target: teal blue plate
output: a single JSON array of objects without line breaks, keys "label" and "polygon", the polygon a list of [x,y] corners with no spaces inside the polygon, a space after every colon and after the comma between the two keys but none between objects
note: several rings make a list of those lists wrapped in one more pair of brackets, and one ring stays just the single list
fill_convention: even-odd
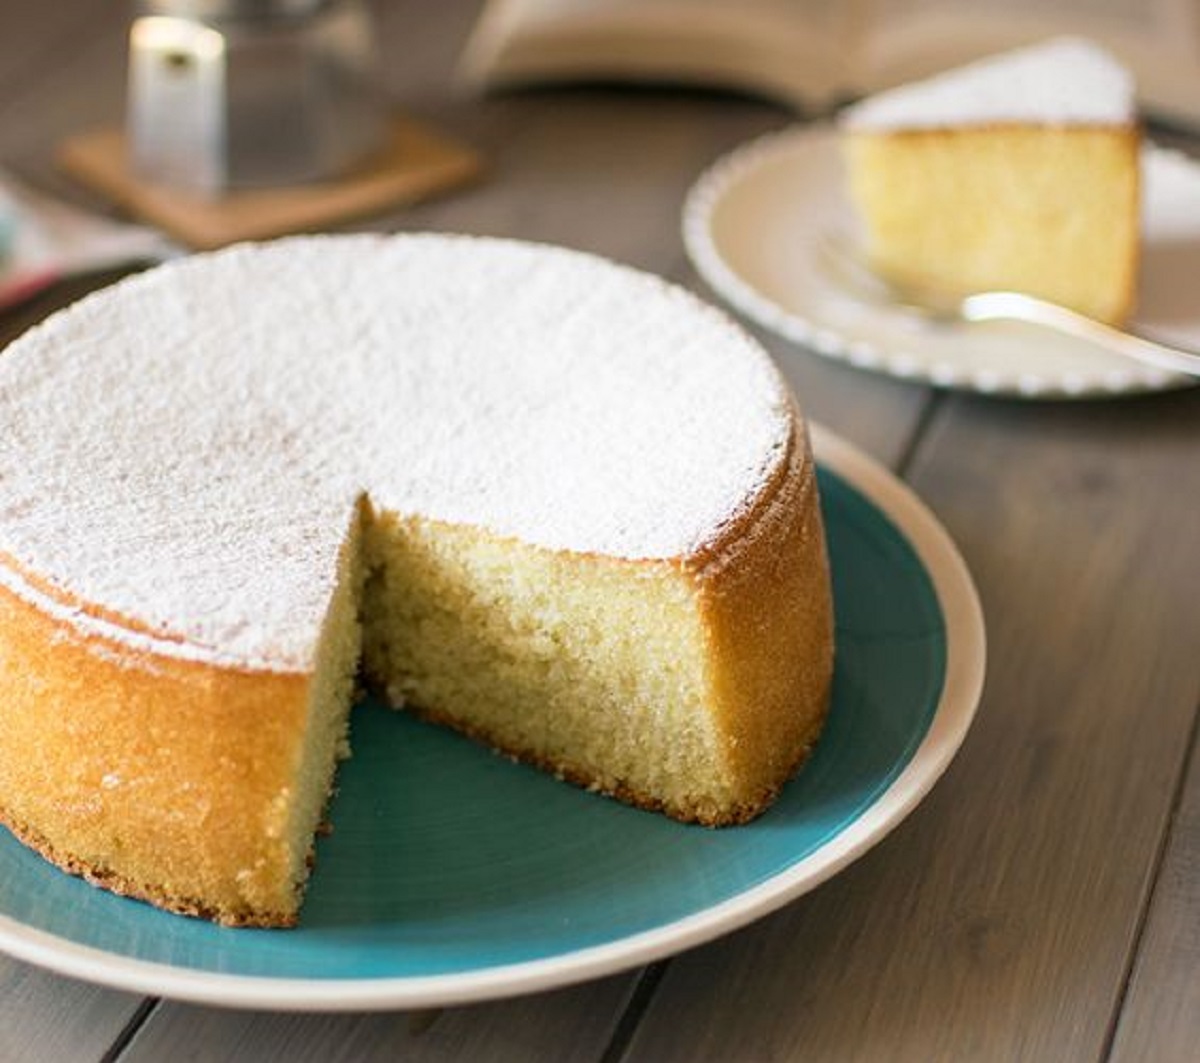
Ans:
[{"label": "teal blue plate", "polygon": [[831,716],[816,753],[770,811],[750,825],[720,831],[682,825],[557,782],[448,733],[370,704],[355,710],[352,759],[344,765],[331,815],[336,830],[322,843],[300,926],[290,931],[232,930],[176,916],[95,889],[56,870],[0,830],[0,948],[31,962],[118,988],[226,1005],[320,1010],[431,1006],[527,992],[607,974],[695,945],[758,918],[823,881],[875,843],[915,806],[947,765],[971,722],[983,680],[984,640],[980,609],[969,575],[945,532],[912,494],[889,474],[825,430],[814,431],[833,572],[837,621],[837,663]]}]

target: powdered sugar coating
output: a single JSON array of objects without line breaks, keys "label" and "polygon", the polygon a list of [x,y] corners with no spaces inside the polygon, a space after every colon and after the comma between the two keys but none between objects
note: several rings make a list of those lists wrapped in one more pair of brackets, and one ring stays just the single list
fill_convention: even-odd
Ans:
[{"label": "powdered sugar coating", "polygon": [[1056,124],[1124,124],[1134,121],[1134,79],[1112,56],[1090,42],[1073,38],[1061,38],[985,59],[924,80],[881,92],[843,111],[840,124],[849,131],[874,132],[1013,122]]},{"label": "powdered sugar coating", "polygon": [[658,279],[578,253],[505,241],[439,236],[297,238],[181,260],[124,282],[57,315],[13,344],[0,360],[0,550],[61,597],[97,606],[155,636],[178,641],[177,653],[278,669],[305,668],[332,591],[339,550],[362,493],[377,507],[479,525],[536,545],[629,558],[667,558],[692,555],[738,514],[783,460],[793,428],[787,388],[762,350],[723,315]]}]

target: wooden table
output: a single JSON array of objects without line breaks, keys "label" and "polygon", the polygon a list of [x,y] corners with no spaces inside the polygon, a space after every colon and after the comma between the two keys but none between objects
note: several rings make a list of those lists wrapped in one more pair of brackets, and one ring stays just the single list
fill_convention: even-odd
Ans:
[{"label": "wooden table", "polygon": [[[1102,402],[1026,402],[934,390],[846,368],[762,335],[812,416],[876,456],[916,489],[954,536],[978,584],[988,624],[990,672],[979,716],[959,756],[924,804],[875,850],[824,886],[747,929],[648,968],[545,994],[430,1013],[320,1016],[227,1011],[129,995],[76,982],[0,957],[0,1060],[314,1059],[665,1060],[1188,1060],[1200,1058],[1200,759],[1196,756],[1200,663],[1200,389]],[[489,177],[469,190],[373,221],[376,228],[461,230],[565,243],[655,271],[705,292],[686,262],[677,224],[682,196],[699,171],[730,147],[794,119],[771,105],[717,95],[582,89],[478,100],[454,93],[450,70],[476,12],[476,3],[378,4],[389,88],[408,110],[475,144],[488,158]],[[0,1],[0,164],[41,186],[101,209],[52,169],[53,148],[69,132],[120,117],[126,6],[102,0]],[[104,278],[63,287],[0,320],[2,342]]]}]

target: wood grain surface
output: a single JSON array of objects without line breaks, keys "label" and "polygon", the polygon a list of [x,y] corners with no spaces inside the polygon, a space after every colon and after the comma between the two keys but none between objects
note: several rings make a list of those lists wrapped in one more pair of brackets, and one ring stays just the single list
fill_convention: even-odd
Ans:
[{"label": "wood grain surface", "polygon": [[[0,957],[0,1060],[594,1060],[598,1063],[712,1060],[1189,1061],[1200,1057],[1200,760],[1196,732],[1200,698],[1200,390],[1099,402],[1021,402],[936,391],[840,366],[759,332],[811,416],[864,448],[907,479],[948,528],[977,580],[988,624],[989,668],[983,704],[962,752],[922,806],[874,851],[814,892],[749,928],[650,968],[545,994],[436,1012],[323,1016],[231,1011],[143,998],[85,985]],[[353,229],[465,231],[563,243],[661,273],[712,297],[685,261],[678,212],[691,181],[725,150],[794,119],[772,105],[725,95],[594,87],[473,99],[456,90],[450,73],[479,3],[406,3],[375,4],[387,89],[405,110],[473,146],[485,159],[487,178],[448,197],[355,223]],[[98,0],[0,1],[0,167],[99,211],[113,208],[54,169],[54,147],[75,131],[121,120],[126,8]],[[1,318],[1,343],[114,274],[68,284]]]},{"label": "wood grain surface", "polygon": [[1193,1059],[1200,1044],[1200,902],[1200,773],[1196,772],[1200,754],[1200,736],[1194,733],[1183,791],[1171,823],[1161,868],[1150,868],[1149,879],[1157,872],[1154,897],[1138,950],[1129,991],[1116,1030],[1113,1059],[1125,1063],[1149,1059]]},{"label": "wood grain surface", "polygon": [[10,1063],[27,1060],[49,1063],[101,1059],[135,1017],[142,1002],[138,996],[117,993],[58,976],[0,956],[0,1060]]}]

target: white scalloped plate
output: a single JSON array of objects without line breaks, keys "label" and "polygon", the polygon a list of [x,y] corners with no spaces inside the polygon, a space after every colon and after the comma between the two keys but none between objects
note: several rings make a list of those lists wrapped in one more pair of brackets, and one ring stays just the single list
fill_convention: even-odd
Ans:
[{"label": "white scalloped plate", "polygon": [[[818,353],[866,369],[949,388],[1032,398],[1094,398],[1175,388],[1194,382],[1191,378],[1139,365],[1080,341],[1055,335],[1035,326],[1010,323],[965,326],[926,322],[901,311],[863,305],[824,274],[815,254],[819,239],[828,232],[861,232],[847,196],[835,129],[823,125],[790,129],[751,142],[718,161],[695,183],[684,206],[683,237],[693,264],[711,287],[751,320]],[[1200,349],[1200,165],[1177,153],[1149,147],[1144,152],[1143,256],[1136,328],[1164,339]]]}]

